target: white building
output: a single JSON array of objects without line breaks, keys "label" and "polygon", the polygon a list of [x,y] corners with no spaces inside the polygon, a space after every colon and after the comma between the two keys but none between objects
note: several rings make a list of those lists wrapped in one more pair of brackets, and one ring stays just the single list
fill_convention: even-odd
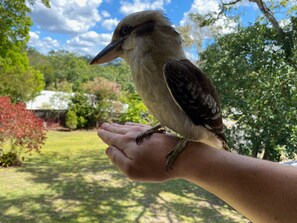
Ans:
[{"label": "white building", "polygon": [[26,103],[26,107],[27,109],[32,111],[35,115],[43,120],[46,126],[59,125],[64,125],[65,123],[65,115],[68,109],[70,99],[74,94],[75,93],[70,93],[53,91],[43,90],[45,91],[41,91],[40,95],[39,95],[32,100]]}]

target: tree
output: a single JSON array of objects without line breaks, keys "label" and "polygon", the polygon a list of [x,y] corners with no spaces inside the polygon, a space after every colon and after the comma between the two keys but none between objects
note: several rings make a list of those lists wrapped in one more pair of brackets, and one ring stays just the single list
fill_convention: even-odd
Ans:
[{"label": "tree", "polygon": [[50,88],[58,90],[63,90],[58,86],[62,82],[67,83],[65,82],[71,83],[72,87],[71,91],[75,92],[80,90],[81,84],[95,76],[94,72],[92,72],[91,67],[86,59],[73,53],[68,52],[63,50],[49,53],[49,60],[52,68],[52,72],[53,73],[49,74],[53,76],[52,81],[47,84],[47,88],[51,87]]},{"label": "tree", "polygon": [[95,78],[85,83],[84,83],[82,87],[86,93],[92,94],[96,95],[97,100],[100,101],[104,99],[112,100],[117,99],[120,93],[120,86],[115,82],[110,81],[102,77],[97,77]]},{"label": "tree", "polygon": [[[219,11],[213,10],[206,14],[190,13],[189,17],[194,30],[206,28],[208,33],[212,38],[212,44],[207,47],[205,51],[200,52],[200,59],[199,64],[215,83],[221,96],[224,113],[237,122],[230,133],[230,137],[240,153],[257,156],[262,152],[265,159],[280,160],[282,154],[292,157],[296,154],[296,124],[296,73],[297,67],[296,50],[297,20],[296,16],[297,6],[296,1],[280,0],[234,0],[228,1],[219,1]],[[262,14],[254,23],[245,28],[239,23],[240,13],[238,9],[243,4],[250,4],[256,6]],[[220,22],[224,26],[228,25],[227,21],[233,21],[237,26],[233,25],[232,32],[217,32],[216,27]],[[182,26],[181,31],[186,38],[194,31]],[[190,45],[195,43],[195,39],[188,38]]]},{"label": "tree", "polygon": [[[287,61],[291,63],[294,67],[296,65],[295,61],[292,60],[293,54],[293,50],[291,50],[295,48],[295,43],[292,37],[294,34],[294,32],[297,28],[297,18],[293,16],[293,12],[297,11],[297,1],[281,0],[248,0],[251,4],[256,5],[261,12],[263,16],[258,19],[264,20],[270,23],[276,32],[276,40],[279,46],[283,49],[285,53],[284,55]],[[237,6],[241,4],[245,4],[247,2],[244,0],[233,0],[229,1],[220,1],[219,7],[220,9],[218,12],[214,11],[208,13],[204,15],[197,13],[191,13],[189,17],[196,24],[198,24],[198,27],[212,26],[214,24],[220,19],[230,18],[235,17],[230,15],[231,10],[234,14],[235,13]],[[292,29],[286,29],[281,25],[281,21],[285,21],[283,20],[288,20],[285,22],[290,22]],[[282,9],[282,16],[280,16],[281,20],[279,21],[275,15],[275,14],[280,12]],[[284,10],[287,13],[283,13]]]},{"label": "tree", "polygon": [[49,86],[54,82],[54,68],[50,61],[49,57],[40,53],[33,48],[31,48],[31,47],[27,49],[27,53],[30,65],[36,70],[40,71],[43,74],[44,78],[44,82],[45,86],[44,87],[49,90],[48,87]]},{"label": "tree", "polygon": [[70,99],[71,101],[69,105],[69,111],[74,114],[76,115],[77,123],[77,128],[81,129],[82,128],[87,128],[94,127],[96,123],[96,115],[95,117],[96,112],[96,108],[91,99],[90,96],[82,93],[77,93],[72,97]]},{"label": "tree", "polygon": [[[20,162],[19,156],[24,152],[29,152],[34,151],[39,152],[46,138],[45,131],[42,120],[35,117],[33,113],[27,110],[24,104],[20,102],[16,104],[12,104],[9,97],[0,97],[0,159],[0,165],[4,166],[13,165]],[[10,144],[10,149],[8,153],[3,153],[3,145],[6,143]]]},{"label": "tree", "polygon": [[122,91],[131,93],[135,93],[135,87],[132,80],[132,77],[130,69],[128,65],[125,61],[118,61],[120,62],[112,63],[104,66],[92,66],[97,74],[98,75],[110,81],[115,82],[120,85]]},{"label": "tree", "polygon": [[84,91],[84,87],[86,83],[96,82],[96,78],[100,77],[111,82],[116,83],[120,86],[121,90],[126,92],[135,93],[135,89],[128,65],[124,61],[120,61],[101,66],[89,66],[90,58],[83,57],[63,50],[50,52],[48,56],[40,54],[35,50],[30,47],[27,51],[29,57],[30,63],[35,69],[40,71],[44,75],[45,89],[52,90],[74,92]]},{"label": "tree", "polygon": [[34,98],[43,88],[44,84],[43,80],[43,76],[40,72],[35,70],[28,65],[28,61],[26,55],[18,52],[11,51],[7,57],[3,61],[3,57],[0,58],[0,95],[4,95],[12,97],[13,102],[23,101],[24,102]]},{"label": "tree", "polygon": [[66,126],[71,130],[76,129],[77,127],[78,122],[76,112],[74,110],[70,109],[69,109],[66,114]]},{"label": "tree", "polygon": [[120,85],[115,82],[106,79],[102,77],[97,77],[90,81],[86,82],[82,87],[86,93],[90,94],[90,95],[94,96],[93,101],[95,103],[93,103],[96,108],[96,112],[95,113],[96,120],[105,121],[110,120],[112,121],[119,112],[120,114],[121,106],[119,101],[118,101],[121,91]]},{"label": "tree", "polygon": [[123,123],[127,122],[131,122],[147,124],[153,125],[151,124],[156,124],[157,120],[150,114],[145,106],[141,100],[140,96],[136,93],[133,94],[131,93],[124,95],[121,100],[123,104],[128,106],[127,108],[123,110],[120,116],[119,121]]},{"label": "tree", "polygon": [[[238,148],[240,153],[251,155],[257,157],[259,153],[264,152],[264,158],[279,161],[282,154],[292,157],[297,153],[297,111],[296,107],[297,97],[297,72],[296,67],[291,61],[297,61],[297,51],[296,47],[291,49],[293,54],[289,61],[286,55],[287,53],[279,39],[278,33],[274,28],[258,22],[254,25],[246,28],[239,28],[237,32],[217,38],[214,44],[208,47],[201,55],[200,65],[207,74],[213,80],[219,91],[224,112],[232,119],[237,122],[230,133],[236,148]],[[291,39],[295,42],[297,41],[297,30],[293,30]],[[293,29],[289,23],[284,29]]]},{"label": "tree", "polygon": [[[27,56],[25,51],[25,47],[29,39],[29,29],[32,24],[31,18],[28,15],[29,9],[24,0],[0,0],[0,43],[0,95],[7,95],[11,96],[13,101],[26,101],[34,97],[43,87],[43,77],[41,73],[33,69],[29,64]],[[48,6],[49,4],[48,0],[44,0],[43,3]],[[36,1],[29,1],[33,5]]]}]

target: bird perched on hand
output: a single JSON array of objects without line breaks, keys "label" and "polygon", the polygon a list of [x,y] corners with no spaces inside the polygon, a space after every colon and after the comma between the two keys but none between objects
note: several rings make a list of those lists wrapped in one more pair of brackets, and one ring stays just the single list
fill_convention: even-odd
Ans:
[{"label": "bird perched on hand", "polygon": [[150,112],[160,123],[137,137],[135,142],[140,143],[143,138],[161,130],[166,127],[176,132],[182,137],[180,141],[166,157],[167,160],[166,167],[171,169],[175,160],[185,147],[188,141],[200,141],[218,149],[227,149],[228,148],[224,134],[221,111],[219,103],[219,99],[214,86],[204,73],[187,59],[183,50],[181,37],[161,11],[148,10],[131,14],[124,18],[117,26],[115,30],[111,41],[91,62],[91,64],[100,64],[108,62],[116,58],[121,57],[129,64],[137,91]]}]

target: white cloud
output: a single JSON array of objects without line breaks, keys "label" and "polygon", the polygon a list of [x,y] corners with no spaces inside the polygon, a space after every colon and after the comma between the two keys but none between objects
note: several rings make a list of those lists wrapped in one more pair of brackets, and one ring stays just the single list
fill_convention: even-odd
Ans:
[{"label": "white cloud", "polygon": [[214,0],[195,0],[192,5],[191,9],[192,11],[196,11],[204,15],[210,12],[219,12],[219,6],[218,1]]},{"label": "white cloud", "polygon": [[119,22],[116,18],[112,19],[111,18],[109,19],[103,20],[102,24],[102,28],[103,27],[108,30],[114,30],[114,29]]},{"label": "white cloud", "polygon": [[66,50],[76,52],[83,55],[95,55],[104,47],[111,41],[112,35],[111,33],[106,33],[98,34],[97,32],[93,31],[89,31],[89,32],[79,35],[69,40],[67,40],[65,45],[63,48]]},{"label": "white cloud", "polygon": [[51,38],[52,37],[48,37],[40,38],[38,32],[31,32],[31,31],[29,32],[30,38],[28,45],[30,45],[29,46],[39,50],[40,53],[46,54],[50,51],[53,50],[59,50],[61,47],[61,45],[59,41]]},{"label": "white cloud", "polygon": [[38,40],[39,38],[39,36],[37,32],[31,32],[30,30],[29,35],[31,39],[33,39]]},{"label": "white cloud", "polygon": [[32,11],[31,15],[35,24],[40,28],[45,29],[52,32],[60,33],[75,34],[82,33],[88,31],[91,27],[95,26],[97,22],[101,20],[101,18],[97,9],[101,4],[103,0],[72,0],[71,2],[66,0],[51,0],[50,2],[51,8],[47,8],[41,3],[37,1],[33,6],[30,6]]},{"label": "white cloud", "polygon": [[28,45],[36,49],[41,53],[46,55],[52,50],[56,51],[60,50],[64,50],[77,53],[81,55],[89,55],[94,56],[110,42],[112,37],[112,33],[104,33],[100,34],[94,31],[90,31],[83,34],[78,35],[68,40],[64,43],[50,37],[41,38],[38,32],[30,32],[30,40]]},{"label": "white cloud", "polygon": [[189,13],[198,13],[202,15],[205,15],[209,13],[218,13],[219,11],[219,4],[217,0],[194,0],[191,7],[189,11],[184,13],[184,16],[180,23],[181,27],[189,22],[189,16],[188,18]]},{"label": "white cloud", "polygon": [[132,2],[124,0],[123,0],[119,3],[121,4],[120,11],[122,13],[125,15],[138,11],[149,10],[149,9],[153,10],[160,9],[164,9],[164,5],[167,4],[168,4],[172,1],[170,0],[156,0],[152,1],[146,0],[133,0]]},{"label": "white cloud", "polygon": [[107,18],[111,16],[110,13],[105,10],[104,9],[101,13],[104,18]]},{"label": "white cloud", "polygon": [[[180,25],[183,26],[192,23],[189,18],[189,14],[192,13],[198,13],[202,15],[207,15],[205,14],[212,13],[217,14],[220,12],[219,3],[220,5],[220,0],[194,0],[191,7],[189,11],[185,13],[183,18],[180,22]],[[234,31],[234,27],[235,28],[237,24],[232,20],[231,20],[224,16],[221,17],[221,18],[214,23],[210,29],[204,29],[203,33],[204,32],[208,33],[205,35],[211,35],[211,32],[216,32],[222,34],[226,34]],[[225,1],[223,2],[227,3],[232,0],[227,0],[229,1]],[[243,1],[243,4],[245,4],[245,1]]]}]

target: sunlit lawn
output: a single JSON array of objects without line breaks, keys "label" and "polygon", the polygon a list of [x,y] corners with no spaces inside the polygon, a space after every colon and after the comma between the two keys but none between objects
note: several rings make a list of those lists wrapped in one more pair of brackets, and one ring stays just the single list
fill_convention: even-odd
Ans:
[{"label": "sunlit lawn", "polygon": [[242,216],[214,196],[192,184],[181,180],[177,180],[160,184],[137,183],[127,179],[111,165],[105,154],[105,145],[98,139],[96,132],[90,131],[61,132],[49,131],[47,141],[40,154],[34,154],[26,159],[23,167],[0,169],[0,222],[5,223],[64,222],[83,222],[87,223],[100,222],[217,222],[247,222]]}]

